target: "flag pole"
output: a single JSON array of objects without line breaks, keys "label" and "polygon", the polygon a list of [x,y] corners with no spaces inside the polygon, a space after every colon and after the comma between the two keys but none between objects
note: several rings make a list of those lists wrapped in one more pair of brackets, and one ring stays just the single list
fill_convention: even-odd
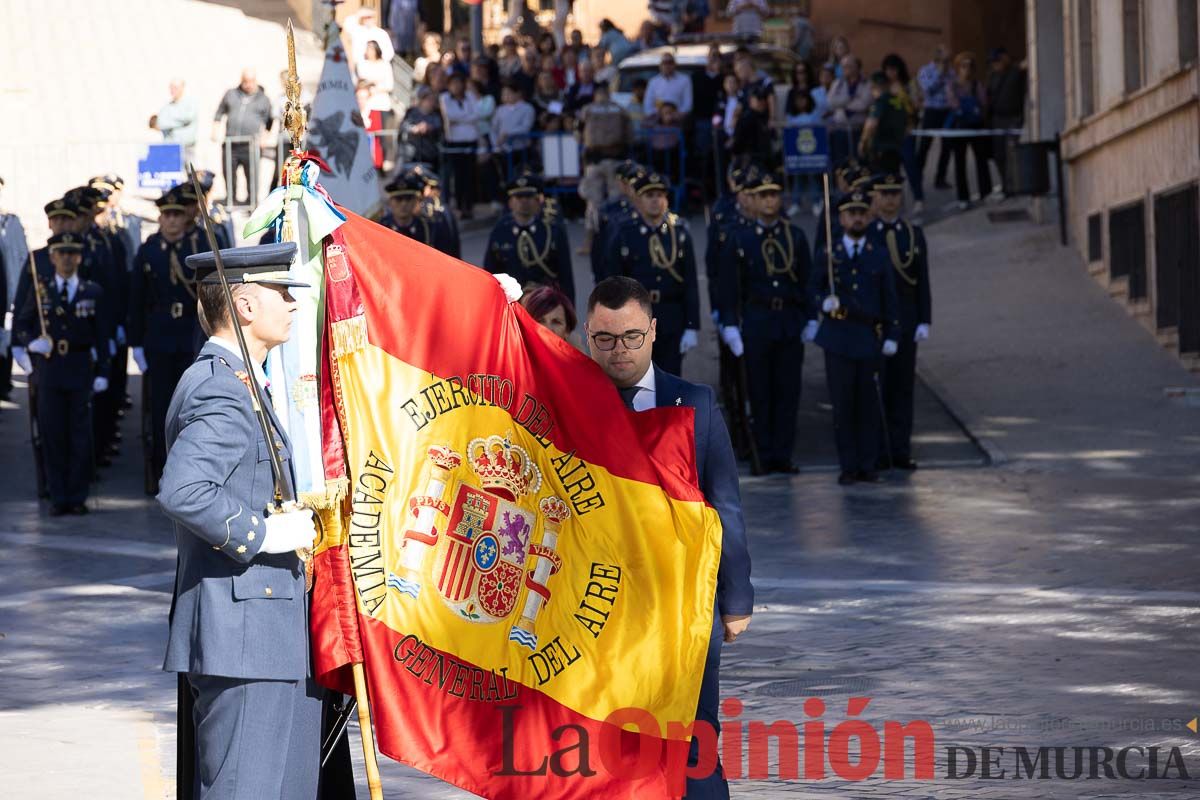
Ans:
[{"label": "flag pole", "polygon": [[[297,67],[293,26],[289,18],[287,26],[288,75],[284,86],[285,98],[283,125],[290,135],[292,146],[292,152],[289,167],[298,169],[307,123],[307,115],[301,101],[301,87]],[[351,663],[368,786],[371,800],[384,800],[375,747],[364,667],[362,662]],[[331,743],[331,750],[336,745],[340,735]]]}]

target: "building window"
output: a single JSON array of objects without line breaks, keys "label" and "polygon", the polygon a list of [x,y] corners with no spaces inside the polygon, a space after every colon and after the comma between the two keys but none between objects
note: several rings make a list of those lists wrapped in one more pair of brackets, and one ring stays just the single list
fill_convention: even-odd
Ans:
[{"label": "building window", "polygon": [[1098,212],[1089,216],[1087,220],[1087,258],[1089,263],[1099,262],[1103,259],[1102,246],[1102,214]]},{"label": "building window", "polygon": [[1123,40],[1125,87],[1126,93],[1132,93],[1140,89],[1142,85],[1141,30],[1141,0],[1122,0]]},{"label": "building window", "polygon": [[1144,203],[1139,201],[1135,204],[1111,211],[1109,217],[1109,268],[1111,278],[1127,278],[1129,300],[1141,300],[1147,297],[1146,264],[1146,236]]},{"label": "building window", "polygon": [[1200,41],[1198,41],[1198,7],[1200,0],[1177,0],[1177,8],[1179,60],[1181,67],[1196,62],[1200,48]]},{"label": "building window", "polygon": [[1156,323],[1159,328],[1178,328],[1180,353],[1200,353],[1200,211],[1197,186],[1194,184],[1183,189],[1159,195],[1154,198],[1156,302]]},{"label": "building window", "polygon": [[1094,91],[1095,75],[1093,57],[1093,47],[1092,0],[1076,0],[1077,16],[1077,32],[1078,44],[1077,75],[1079,91],[1077,113],[1079,118],[1086,118],[1095,112]]}]

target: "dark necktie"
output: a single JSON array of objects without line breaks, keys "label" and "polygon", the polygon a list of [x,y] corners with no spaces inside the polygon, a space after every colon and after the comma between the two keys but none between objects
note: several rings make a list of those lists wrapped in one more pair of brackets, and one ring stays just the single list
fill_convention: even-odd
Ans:
[{"label": "dark necktie", "polygon": [[861,246],[861,242],[855,240],[853,247],[852,259],[857,260],[860,254]]},{"label": "dark necktie", "polygon": [[635,386],[617,389],[626,407],[631,410],[635,410],[633,401],[641,387]]},{"label": "dark necktie", "polygon": [[63,305],[67,305],[69,302],[68,281],[63,280],[61,285],[60,296],[60,301]]}]

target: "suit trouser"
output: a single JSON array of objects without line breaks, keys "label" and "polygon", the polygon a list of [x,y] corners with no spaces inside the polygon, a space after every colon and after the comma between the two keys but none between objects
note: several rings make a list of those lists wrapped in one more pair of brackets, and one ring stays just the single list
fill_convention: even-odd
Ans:
[{"label": "suit trouser", "polygon": [[897,354],[884,360],[881,376],[884,406],[886,410],[888,441],[883,443],[889,449],[892,461],[911,459],[911,438],[913,426],[915,379],[915,369],[917,354],[917,345],[912,339],[912,331],[903,330]]},{"label": "suit trouser", "polygon": [[188,673],[194,699],[197,752],[197,800],[313,800],[317,798],[322,704],[322,691],[311,679],[298,681],[249,680]]},{"label": "suit trouser", "polygon": [[39,380],[37,392],[37,412],[49,497],[54,505],[74,505],[84,503],[87,498],[93,463],[92,439],[91,388],[67,389],[46,386],[44,380]]},{"label": "suit trouser", "polygon": [[167,413],[172,395],[183,374],[193,361],[191,354],[181,353],[159,352],[147,350],[145,355],[149,372],[142,378],[149,381],[154,465],[155,476],[161,476],[165,462],[166,439],[165,426]]},{"label": "suit trouser", "polygon": [[840,467],[843,472],[872,471],[876,469],[881,431],[881,411],[876,379],[880,367],[879,358],[856,359],[848,358],[825,350],[825,363],[828,388],[833,409],[834,428]]},{"label": "suit trouser", "polygon": [[[719,709],[719,676],[721,649],[723,642],[723,627],[718,613],[715,611],[698,702],[696,717],[697,722],[704,722],[711,726],[718,740],[720,732]],[[720,748],[718,743],[717,750],[718,757],[713,772],[705,778],[687,778],[686,783],[686,800],[729,800],[729,789],[719,757]],[[694,766],[699,760],[699,742],[693,737],[689,751],[688,764]]]},{"label": "suit trouser", "polygon": [[773,335],[768,331],[759,332],[758,326],[747,324],[743,326],[748,390],[753,416],[753,430],[760,459],[767,462],[783,462],[791,460],[794,447],[797,415],[800,400],[804,347],[800,336]]}]

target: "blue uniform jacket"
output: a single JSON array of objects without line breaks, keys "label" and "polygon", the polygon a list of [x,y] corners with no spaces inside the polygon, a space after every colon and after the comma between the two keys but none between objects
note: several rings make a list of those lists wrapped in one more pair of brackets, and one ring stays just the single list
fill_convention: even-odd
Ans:
[{"label": "blue uniform jacket", "polygon": [[[826,314],[821,323],[814,342],[827,351],[852,359],[867,359],[881,357],[881,345],[883,338],[899,342],[900,330],[897,295],[893,273],[887,254],[868,235],[858,259],[851,259],[840,238],[835,240],[833,251],[834,292],[847,316],[841,319]],[[814,318],[830,292],[825,248],[821,245],[816,252],[808,286],[810,318]]]},{"label": "blue uniform jacket", "polygon": [[492,230],[485,254],[484,268],[494,274],[507,273],[524,286],[531,283],[544,284],[556,284],[575,304],[575,293],[570,246],[564,225],[549,222],[539,214],[523,226],[510,214],[505,214]]},{"label": "blue uniform jacket", "polygon": [[700,488],[706,499],[718,513],[722,526],[722,549],[718,572],[716,594],[717,612],[722,615],[749,615],[753,612],[754,590],[750,580],[751,564],[744,520],[742,515],[737,464],[724,418],[717,405],[712,387],[691,383],[652,366],[655,371],[656,406],[687,406],[693,408],[697,467]]},{"label": "blue uniform jacket", "polygon": [[720,196],[714,203],[706,231],[706,241],[705,262],[710,308],[716,310],[720,308],[719,289],[719,266],[722,250],[734,229],[747,221],[737,204],[737,195],[728,193]]},{"label": "blue uniform jacket", "polygon": [[718,288],[716,305],[722,325],[770,326],[780,328],[772,333],[783,336],[799,336],[808,318],[808,286],[811,268],[811,260],[807,239],[800,228],[782,218],[767,226],[756,220],[729,229],[718,268]]},{"label": "blue uniform jacket", "polygon": [[[623,221],[617,229],[607,262],[609,266],[606,275],[623,275],[639,281],[652,295],[655,317],[659,319],[659,330],[700,329],[700,305],[693,239],[687,221],[669,212],[666,219],[652,230],[642,215]],[[651,258],[651,238],[658,238],[665,266],[658,266]]]},{"label": "blue uniform jacket", "polygon": [[451,251],[452,243],[451,232],[442,215],[428,216],[419,213],[413,216],[412,220],[406,225],[400,225],[388,211],[379,222],[390,229],[447,254]]},{"label": "blue uniform jacket", "polygon": [[[900,324],[906,338],[910,339],[918,324],[931,324],[931,295],[927,245],[921,227],[899,218],[890,224],[879,219],[871,223],[869,234],[888,257],[893,267],[898,296]],[[889,233],[894,240],[896,253],[894,257],[888,243]]]},{"label": "blue uniform jacket", "polygon": [[175,597],[164,670],[247,679],[303,680],[310,672],[304,568],[295,553],[260,554],[265,532],[265,510],[272,499],[274,489],[268,448],[278,446],[286,473],[291,476],[290,445],[268,405],[275,442],[266,441],[255,418],[249,388],[236,373],[246,370],[241,360],[210,340],[180,380],[168,409],[166,428],[168,452],[157,499],[165,514],[174,521],[178,555]]},{"label": "blue uniform jacket", "polygon": [[132,280],[127,328],[129,345],[156,352],[194,355],[199,329],[193,270],[186,265],[186,256],[209,250],[202,232],[194,228],[175,242],[169,242],[159,233],[152,234],[137,252]]},{"label": "blue uniform jacket", "polygon": [[[74,297],[64,303],[57,288],[53,271],[48,275],[39,275],[42,310],[48,335],[54,341],[50,357],[31,353],[29,357],[34,366],[39,387],[90,391],[94,376],[108,377],[109,365],[107,346],[111,325],[104,291],[97,283],[80,278]],[[14,322],[14,338],[17,344],[24,347],[41,335],[37,296],[31,284]]]},{"label": "blue uniform jacket", "polygon": [[598,283],[608,272],[605,263],[612,253],[612,244],[616,230],[624,220],[635,217],[636,213],[626,197],[620,197],[605,203],[599,210],[597,228],[593,236],[590,254],[590,259],[593,276]]}]

